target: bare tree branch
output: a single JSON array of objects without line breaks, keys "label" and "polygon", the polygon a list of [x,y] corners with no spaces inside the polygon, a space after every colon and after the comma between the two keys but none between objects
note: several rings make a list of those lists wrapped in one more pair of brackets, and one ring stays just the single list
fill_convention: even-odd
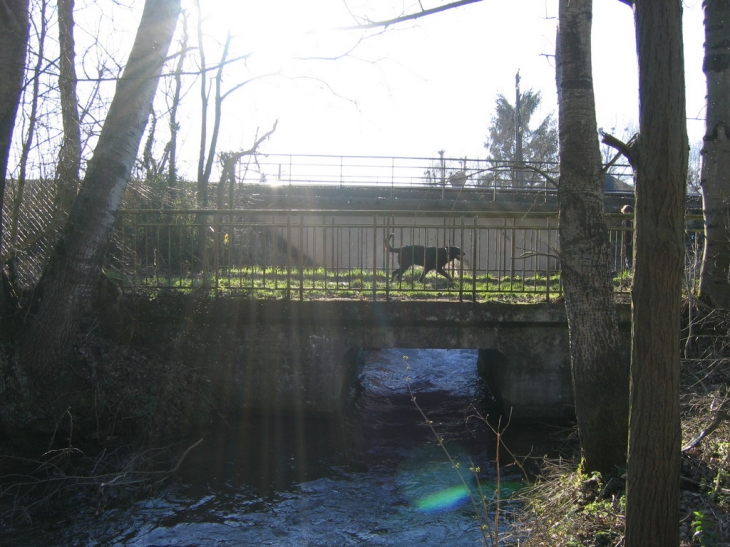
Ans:
[{"label": "bare tree branch", "polygon": [[221,95],[221,100],[225,99],[234,92],[243,87],[255,81],[265,78],[282,75],[278,72],[271,72],[252,77],[235,85],[230,89]]},{"label": "bare tree branch", "polygon": [[[298,56],[294,57],[295,60],[306,61],[318,60],[323,61],[335,61],[347,57],[358,58],[351,55],[365,40],[368,40],[381,35],[387,30],[383,29],[379,32],[361,36],[348,50],[340,54],[329,56]],[[373,63],[378,61],[368,61]]]},{"label": "bare tree branch", "polygon": [[623,155],[623,153],[619,151],[614,156],[614,157],[603,166],[601,171],[605,175],[608,171]]},{"label": "bare tree branch", "polygon": [[343,100],[350,102],[354,106],[355,106],[359,112],[360,110],[359,106],[356,100],[347,97],[342,95],[335,90],[328,82],[320,78],[315,77],[311,76],[296,76],[289,79],[294,80],[311,80],[316,82],[329,91],[336,97]]},{"label": "bare tree branch", "polygon": [[547,172],[535,166],[522,162],[505,162],[497,167],[493,167],[486,169],[479,170],[471,175],[483,172],[499,172],[510,171],[514,169],[522,169],[534,172],[545,178],[547,182],[558,188],[559,184],[559,180],[551,175]]},{"label": "bare tree branch", "polygon": [[730,420],[730,416],[727,411],[730,407],[730,401],[726,401],[717,410],[714,418],[710,425],[701,431],[698,435],[682,448],[682,452],[685,452],[699,445],[702,440],[720,427],[724,421]]},{"label": "bare tree branch", "polygon": [[559,187],[559,181],[545,171],[532,165],[526,164],[519,166],[524,169],[530,170],[542,176],[552,185],[557,188]]},{"label": "bare tree branch", "polygon": [[635,154],[635,146],[638,135],[635,135],[626,143],[612,135],[601,131],[602,138],[601,142],[618,150],[629,162],[633,167],[636,159]]},{"label": "bare tree branch", "polygon": [[391,19],[383,21],[374,21],[352,26],[340,27],[334,30],[346,31],[347,30],[361,30],[381,27],[385,27],[430,15],[447,10],[482,1],[483,0],[461,0],[446,4],[438,7],[420,11],[416,13],[401,16]]},{"label": "bare tree branch", "polygon": [[553,254],[552,253],[532,252],[522,252],[524,253],[514,258],[519,259],[525,259],[535,257],[544,257],[553,259],[557,260],[561,260],[561,256],[557,253]]}]

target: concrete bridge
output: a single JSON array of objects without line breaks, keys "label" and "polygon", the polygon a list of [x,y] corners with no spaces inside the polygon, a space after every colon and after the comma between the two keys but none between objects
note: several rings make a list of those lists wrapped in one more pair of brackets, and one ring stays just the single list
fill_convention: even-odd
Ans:
[{"label": "concrete bridge", "polygon": [[[175,298],[168,301],[136,302],[137,331],[152,339],[180,339],[180,358],[210,377],[218,404],[224,411],[289,414],[308,412],[340,413],[347,406],[357,372],[357,352],[361,349],[406,348],[478,349],[480,374],[503,409],[512,411],[513,420],[551,420],[573,416],[573,402],[566,317],[563,303],[522,305],[425,301],[378,302],[360,301],[309,301]],[[627,306],[619,309],[623,327],[628,336],[629,310]]]}]

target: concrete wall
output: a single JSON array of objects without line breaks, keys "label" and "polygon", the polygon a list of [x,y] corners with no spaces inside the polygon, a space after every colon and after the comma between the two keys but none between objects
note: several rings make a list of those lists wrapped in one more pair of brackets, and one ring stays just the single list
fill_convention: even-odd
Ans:
[{"label": "concrete wall", "polygon": [[153,302],[137,303],[136,328],[147,337],[177,337],[182,359],[210,378],[217,405],[225,411],[244,411],[287,414],[305,412],[340,412],[346,407],[356,373],[356,353],[358,349],[381,348],[409,348],[480,349],[479,370],[506,411],[512,410],[513,420],[528,419],[548,420],[572,415],[572,393],[566,317],[563,304],[512,305],[439,302],[294,301],[270,300],[202,299],[163,305]]},{"label": "concrete wall", "polygon": [[[452,188],[438,186],[398,187],[275,186],[258,185],[248,187],[253,208],[292,211],[288,216],[272,214],[256,217],[257,221],[274,226],[280,243],[287,242],[302,256],[308,258],[302,262],[329,268],[382,268],[393,261],[383,250],[383,236],[395,231],[395,245],[460,246],[468,260],[467,269],[474,268],[478,273],[499,276],[526,276],[557,272],[558,264],[554,257],[559,247],[557,235],[557,192],[537,189],[499,190],[482,187]],[[633,204],[633,193],[613,193],[604,195],[606,212],[618,213],[624,204]],[[298,216],[296,211],[331,210],[320,216]],[[259,265],[269,263],[258,258]],[[377,211],[379,215],[375,220],[372,211]],[[279,260],[277,265],[283,266],[285,261]],[[362,216],[352,213],[362,211]],[[296,259],[291,265],[298,266]]]},{"label": "concrete wall", "polygon": [[[393,246],[398,247],[408,244],[442,247],[455,245],[460,247],[466,258],[464,270],[501,277],[554,273],[558,271],[558,262],[555,256],[558,248],[557,217],[533,218],[517,218],[513,216],[487,216],[482,216],[448,217],[442,216],[405,216],[330,214],[325,216],[291,215],[259,215],[251,217],[252,226],[259,224],[275,234],[280,247],[291,246],[293,255],[290,261],[291,267],[312,266],[333,269],[384,269],[386,265],[393,266],[394,256],[384,250],[383,240],[390,233],[394,233]],[[270,256],[273,246],[269,243],[255,259],[256,264],[286,266],[283,254],[273,264]]]}]

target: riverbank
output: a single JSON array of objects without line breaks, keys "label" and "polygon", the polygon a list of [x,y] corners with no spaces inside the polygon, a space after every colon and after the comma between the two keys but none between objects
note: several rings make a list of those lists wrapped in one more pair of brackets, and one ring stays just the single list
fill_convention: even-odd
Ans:
[{"label": "riverbank", "polygon": [[[682,431],[681,490],[679,523],[681,547],[730,545],[730,360],[730,313],[715,310],[685,324],[684,339],[685,345],[680,374],[680,396]],[[572,547],[623,546],[625,499],[625,476],[620,472],[611,478],[584,474],[579,469],[577,436],[575,432],[566,442],[566,448],[572,446],[567,459],[544,462],[539,480],[519,495],[525,509],[514,524],[511,536],[518,538],[520,547]]]},{"label": "riverbank", "polygon": [[[0,480],[0,531],[24,529],[42,533],[49,522],[69,527],[74,519],[68,507],[100,516],[158,494],[177,481],[187,464],[207,466],[217,453],[218,443],[197,445],[197,432],[215,421],[234,431],[210,402],[208,381],[197,370],[183,366],[174,341],[156,338],[143,347],[134,343],[139,334],[119,329],[114,342],[106,329],[116,321],[97,323],[91,319],[83,335],[77,339],[74,372],[78,377],[76,404],[61,413],[47,435],[32,439],[6,438],[0,449],[3,476]],[[685,327],[685,358],[682,362],[681,391],[683,444],[688,447],[682,456],[682,519],[679,525],[684,546],[730,544],[730,482],[729,478],[730,428],[723,412],[728,412],[730,376],[730,314],[713,312]],[[537,546],[620,546],[623,534],[624,486],[622,477],[589,476],[578,472],[576,435],[569,432],[559,441],[567,458],[545,462],[536,484],[517,495],[521,509],[511,502],[502,545]],[[392,437],[400,442],[424,424],[404,424],[401,406],[390,417],[395,403],[389,386],[381,403],[389,418],[367,419],[370,441],[361,443],[364,451],[383,444],[370,438],[397,423]],[[339,459],[329,466],[342,474],[313,481],[329,492],[332,479],[345,491],[362,492],[361,487],[351,484],[353,475],[368,483],[372,477],[358,469],[346,471]],[[311,434],[285,433],[281,423],[273,429],[281,434],[270,440],[273,448],[292,440],[292,458],[298,459],[301,439],[309,438]],[[291,504],[287,497],[282,507],[257,501],[266,497],[257,492],[249,501],[256,512],[260,504],[286,512]],[[242,443],[238,430],[234,439],[219,443],[237,454],[252,443]],[[480,441],[479,450],[485,467],[494,459],[495,449]],[[432,381],[430,373],[420,379],[411,372],[413,384],[426,386]],[[251,457],[268,461],[266,453],[254,445]],[[401,449],[385,444],[384,454],[400,454]],[[386,483],[388,492],[395,496],[402,485]],[[401,393],[401,403],[412,411],[410,397]],[[281,469],[295,470],[288,457],[283,459]],[[388,474],[401,473],[400,463],[394,462]],[[380,380],[390,379],[392,369],[385,367]],[[446,369],[443,376],[454,382],[454,369]],[[268,511],[265,516],[245,517],[241,522],[254,518],[275,519]],[[308,465],[311,470],[323,460],[319,455]],[[401,500],[388,498],[387,503],[400,508]],[[474,518],[466,509],[461,509],[468,522]],[[242,494],[234,488],[229,495],[235,497]],[[432,399],[444,404],[441,393]],[[272,431],[268,421],[261,431]],[[228,454],[225,466],[236,458]],[[431,400],[420,393],[419,402]],[[334,438],[343,439],[340,428]],[[444,463],[442,454],[435,459]]]}]

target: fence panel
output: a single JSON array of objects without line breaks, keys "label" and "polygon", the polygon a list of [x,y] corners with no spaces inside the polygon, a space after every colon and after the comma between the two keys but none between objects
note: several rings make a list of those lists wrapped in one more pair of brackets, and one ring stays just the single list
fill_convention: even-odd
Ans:
[{"label": "fence panel", "polygon": [[[234,295],[261,298],[357,298],[378,299],[423,297],[480,301],[493,298],[527,297],[548,300],[561,294],[557,216],[549,213],[518,214],[411,211],[314,211],[254,210],[177,211],[123,210],[110,265],[110,274],[117,276],[124,290],[208,290]],[[385,241],[389,236],[392,246],[417,245],[437,247],[460,246],[463,259],[450,262],[445,268],[452,282],[432,270],[421,283],[421,267],[412,267],[399,278],[393,276],[399,256],[386,250]],[[619,291],[626,291],[630,285],[630,238],[633,230],[623,215],[608,215],[611,263]],[[697,250],[700,238],[696,230],[687,236],[692,248]]]}]

